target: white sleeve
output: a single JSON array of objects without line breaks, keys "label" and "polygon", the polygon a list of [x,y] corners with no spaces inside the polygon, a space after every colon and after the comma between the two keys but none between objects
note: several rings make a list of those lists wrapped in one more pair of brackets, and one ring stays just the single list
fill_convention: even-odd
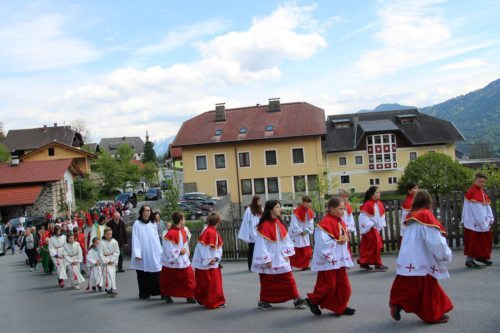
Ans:
[{"label": "white sleeve", "polygon": [[374,223],[365,212],[360,212],[359,217],[359,224],[360,232],[361,234],[365,234],[369,232],[374,226]]},{"label": "white sleeve", "polygon": [[252,216],[251,212],[249,208],[247,208],[244,214],[243,218],[238,235],[238,238],[242,240],[247,243],[251,242],[250,241],[250,239],[249,232],[250,234],[250,229],[248,229],[252,227]]},{"label": "white sleeve", "polygon": [[336,240],[331,237],[325,232],[317,227],[315,235],[315,251],[318,246],[318,251],[321,253],[322,259],[329,261],[333,260],[334,256],[334,251],[337,244]]},{"label": "white sleeve", "polygon": [[268,241],[261,236],[257,235],[255,243],[255,245],[253,257],[253,262],[260,265],[265,264],[269,262],[272,262],[271,256],[268,250]]},{"label": "white sleeve", "polygon": [[210,247],[198,242],[197,246],[195,251],[198,252],[198,256],[201,258],[200,261],[201,266],[206,267],[208,267],[210,262],[213,258],[210,252]]},{"label": "white sleeve", "polygon": [[167,260],[175,260],[179,257],[180,253],[180,251],[175,244],[170,241],[166,240],[164,240],[163,243],[163,253]]},{"label": "white sleeve", "polygon": [[314,232],[314,218],[311,218],[308,222],[307,226],[307,230],[309,234],[313,234]]},{"label": "white sleeve", "polygon": [[452,252],[447,244],[446,239],[440,232],[437,228],[431,227],[422,226],[422,233],[423,239],[428,249],[432,253],[439,263],[450,263],[452,258]]},{"label": "white sleeve", "polygon": [[291,220],[288,230],[289,235],[292,236],[297,236],[299,235],[304,231],[300,228],[299,223],[299,222],[296,216],[293,213]]},{"label": "white sleeve", "polygon": [[[138,234],[140,232],[137,223],[141,223],[136,221],[133,226],[132,235],[132,253],[134,257],[141,258],[142,260],[142,253],[140,243],[140,238]],[[136,258],[131,258],[134,259]]]},{"label": "white sleeve", "polygon": [[106,256],[104,253],[103,249],[104,245],[101,245],[99,248],[98,252],[100,261],[105,265],[107,265],[110,261],[110,257]]},{"label": "white sleeve", "polygon": [[95,266],[98,260],[90,250],[87,255],[86,262],[87,260],[87,266],[90,267]]},{"label": "white sleeve", "polygon": [[78,247],[78,251],[77,262],[79,263],[83,262],[83,252],[80,244],[78,243],[77,242]]},{"label": "white sleeve", "polygon": [[118,260],[120,253],[120,251],[118,243],[115,240],[113,243],[113,254],[111,256],[111,262],[117,265],[118,264]]},{"label": "white sleeve", "polygon": [[50,257],[56,257],[54,256],[58,253],[57,252],[54,246],[53,245],[52,239],[49,239],[49,246],[48,246]]}]

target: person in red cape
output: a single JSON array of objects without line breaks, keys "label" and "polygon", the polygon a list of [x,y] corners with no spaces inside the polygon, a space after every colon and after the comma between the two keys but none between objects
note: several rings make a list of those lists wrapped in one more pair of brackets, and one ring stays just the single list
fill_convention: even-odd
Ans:
[{"label": "person in red cape", "polygon": [[290,257],[290,263],[292,267],[298,268],[304,270],[309,270],[312,253],[312,249],[310,243],[310,236],[314,231],[314,218],[315,214],[311,208],[312,199],[308,196],[302,197],[302,202],[293,212],[290,225],[288,229],[288,232],[293,243],[295,254]]},{"label": "person in red cape", "polygon": [[404,222],[406,218],[406,217],[411,210],[411,206],[413,201],[414,196],[417,192],[419,190],[418,185],[412,182],[409,182],[406,186],[407,193],[406,196],[405,200],[402,202],[401,207],[400,233],[400,235],[398,241],[398,248],[400,248],[402,238],[404,233],[405,227]]},{"label": "person in red cape", "polygon": [[477,173],[472,187],[466,192],[464,200],[462,215],[462,219],[464,235],[464,254],[467,256],[465,265],[470,268],[477,268],[481,267],[475,261],[480,262],[488,266],[493,264],[491,260],[492,244],[492,234],[491,227],[494,221],[494,215],[490,206],[491,202],[484,190],[487,180],[486,176],[481,173]]},{"label": "person in red cape", "polygon": [[294,247],[286,228],[280,219],[281,211],[280,201],[274,200],[270,200],[266,202],[262,216],[257,227],[256,242],[253,257],[252,271],[258,273],[260,280],[260,299],[258,302],[258,307],[264,310],[268,310],[272,308],[271,303],[283,303],[293,299],[295,308],[303,308],[305,304],[303,299],[300,298],[294,277],[291,271],[290,261],[289,257],[294,254]]},{"label": "person in red cape", "polygon": [[207,217],[207,227],[201,234],[198,241],[192,261],[192,264],[195,269],[195,275],[196,285],[194,291],[194,297],[198,303],[206,308],[211,309],[222,308],[226,306],[226,303],[223,290],[221,269],[218,263],[221,261],[223,250],[222,251],[223,241],[217,230],[221,220],[219,215],[212,212]]},{"label": "person in red cape", "polygon": [[353,315],[356,311],[348,306],[348,304],[351,293],[351,288],[346,269],[353,266],[352,260],[347,246],[349,238],[349,232],[346,225],[342,219],[344,215],[345,204],[339,197],[333,197],[328,202],[328,211],[324,218],[318,223],[316,230],[314,234],[315,240],[314,252],[312,266],[312,270],[318,272],[315,286],[313,292],[308,294],[305,302],[308,306],[313,314],[318,315],[322,314],[320,307],[331,311],[340,315]]},{"label": "person in red cape", "polygon": [[390,293],[390,314],[398,322],[401,318],[401,310],[410,313],[414,313],[427,323],[446,323],[450,318],[445,314],[453,309],[453,304],[438,282],[439,279],[449,278],[449,274],[445,264],[451,263],[452,253],[447,244],[445,229],[432,213],[432,199],[427,191],[420,190],[415,195],[410,212],[407,216],[405,222],[406,229],[397,260],[397,274]]},{"label": "person in red cape", "polygon": [[381,253],[383,246],[382,238],[379,232],[386,226],[385,215],[385,209],[384,205],[380,200],[380,189],[376,186],[372,186],[366,191],[365,196],[364,203],[360,208],[359,222],[360,232],[362,235],[360,243],[360,256],[357,261],[361,268],[368,270],[374,270],[370,265],[375,265],[375,270],[384,271],[388,269],[388,267],[382,264]]},{"label": "person in red cape", "polygon": [[174,212],[172,216],[172,226],[164,237],[164,241],[162,247],[163,249],[161,258],[162,270],[160,274],[160,289],[162,297],[168,303],[173,303],[172,297],[186,298],[187,303],[196,303],[194,297],[195,279],[189,256],[189,247],[187,235],[184,226],[184,216],[182,212]]}]

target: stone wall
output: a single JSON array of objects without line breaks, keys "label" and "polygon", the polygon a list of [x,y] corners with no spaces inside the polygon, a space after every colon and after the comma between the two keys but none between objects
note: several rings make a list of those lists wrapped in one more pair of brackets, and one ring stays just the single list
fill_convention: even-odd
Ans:
[{"label": "stone wall", "polygon": [[46,212],[50,212],[54,215],[59,215],[64,213],[64,209],[61,209],[60,204],[62,200],[64,203],[66,190],[65,189],[65,184],[63,180],[55,182],[49,183],[44,185],[41,192],[34,205],[26,207],[27,215],[30,216],[45,216]]}]

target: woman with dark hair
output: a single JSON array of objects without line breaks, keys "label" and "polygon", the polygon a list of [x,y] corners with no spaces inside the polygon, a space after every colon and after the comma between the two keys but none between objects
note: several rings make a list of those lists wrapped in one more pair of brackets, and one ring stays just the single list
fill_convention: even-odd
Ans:
[{"label": "woman with dark hair", "polygon": [[59,287],[63,289],[65,285],[64,281],[67,279],[66,272],[66,268],[65,266],[63,249],[66,242],[66,236],[62,234],[61,226],[57,225],[53,229],[54,231],[53,236],[50,238],[48,247],[50,256],[56,269],[58,279]]},{"label": "woman with dark hair", "polygon": [[256,233],[256,228],[262,215],[262,209],[261,200],[260,196],[256,195],[252,199],[250,206],[246,208],[243,218],[238,235],[238,238],[248,244],[248,258],[247,262],[249,271],[251,271],[252,261],[255,243]]},{"label": "woman with dark hair", "polygon": [[294,254],[294,247],[286,228],[280,219],[281,211],[280,201],[275,200],[271,200],[266,202],[263,214],[257,227],[256,239],[253,260],[252,271],[259,274],[261,290],[260,291],[260,299],[258,303],[258,307],[264,310],[272,309],[271,303],[283,303],[293,299],[295,308],[303,308],[304,304],[304,300],[300,298],[294,278],[291,269],[289,257]]},{"label": "woman with dark hair", "polygon": [[345,204],[343,200],[337,197],[333,197],[328,202],[328,210],[326,215],[318,224],[315,233],[315,240],[314,253],[312,265],[312,270],[318,272],[316,283],[313,293],[309,293],[305,301],[314,315],[321,315],[320,307],[325,308],[339,315],[353,315],[356,311],[348,306],[349,299],[351,295],[351,288],[346,269],[353,266],[352,260],[348,248],[349,232],[345,223],[342,219],[344,215]]},{"label": "woman with dark hair", "polygon": [[452,253],[447,244],[445,229],[435,217],[431,211],[432,203],[431,197],[427,191],[420,190],[415,195],[410,212],[404,222],[406,229],[397,260],[397,274],[390,293],[390,302],[391,316],[397,321],[401,320],[400,310],[410,313],[414,313],[427,323],[446,323],[450,318],[445,314],[453,309],[452,302],[438,283],[439,279],[449,278],[449,274],[445,264],[451,263]]},{"label": "woman with dark hair", "polygon": [[386,226],[385,215],[385,209],[384,205],[380,200],[380,189],[376,186],[372,186],[366,191],[365,196],[364,203],[360,208],[359,222],[360,228],[360,232],[362,235],[360,243],[360,255],[358,262],[361,268],[368,270],[374,270],[370,265],[375,265],[375,269],[381,271],[387,270],[389,268],[382,264],[381,251],[383,247],[382,238],[380,234],[381,229]]},{"label": "woman with dark hair", "polygon": [[404,220],[405,222],[406,217],[411,210],[411,206],[413,201],[414,196],[418,191],[419,190],[418,185],[412,182],[409,182],[406,186],[406,197],[404,201],[402,202],[401,207],[401,217],[400,224],[401,222],[400,231],[400,236],[399,245],[401,242],[401,236],[402,238],[405,230]]},{"label": "woman with dark hair", "polygon": [[139,299],[148,299],[152,296],[160,295],[159,279],[160,273],[162,267],[161,262],[161,258],[162,248],[160,242],[156,225],[152,218],[152,211],[150,205],[143,205],[139,211],[139,217],[134,223],[132,233],[131,269],[136,270],[139,290]]}]

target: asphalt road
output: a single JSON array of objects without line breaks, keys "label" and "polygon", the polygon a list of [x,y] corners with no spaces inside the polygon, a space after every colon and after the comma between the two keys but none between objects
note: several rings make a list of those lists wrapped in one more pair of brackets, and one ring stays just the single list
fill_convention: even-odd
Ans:
[{"label": "asphalt road", "polygon": [[[206,310],[197,305],[185,304],[183,299],[176,299],[174,304],[166,304],[159,300],[139,301],[135,272],[130,270],[118,275],[117,283],[120,295],[113,300],[103,294],[85,292],[86,282],[79,292],[69,288],[61,289],[56,286],[56,277],[29,271],[20,254],[0,256],[0,332],[30,333],[34,332],[65,333],[72,331],[81,332],[146,332],[150,333],[161,332],[189,333],[194,332],[242,333],[277,332],[474,332],[500,332],[500,249],[496,249],[493,255],[497,262],[493,266],[477,270],[466,270],[462,253],[457,252],[450,268],[451,279],[442,281],[442,285],[454,303],[455,308],[450,314],[450,323],[437,325],[425,325],[415,315],[403,313],[401,322],[394,322],[389,315],[388,301],[389,293],[394,276],[395,256],[384,256],[384,263],[390,267],[389,271],[382,273],[369,273],[353,268],[349,272],[353,292],[350,303],[357,311],[354,317],[339,317],[329,314],[317,318],[307,310],[294,310],[290,302],[276,306],[270,312],[256,309],[259,292],[258,275],[246,271],[246,262],[226,262],[223,269],[224,289],[228,305],[226,309]],[[294,272],[300,292],[303,296],[312,290],[315,280],[315,273],[310,271]]]}]

